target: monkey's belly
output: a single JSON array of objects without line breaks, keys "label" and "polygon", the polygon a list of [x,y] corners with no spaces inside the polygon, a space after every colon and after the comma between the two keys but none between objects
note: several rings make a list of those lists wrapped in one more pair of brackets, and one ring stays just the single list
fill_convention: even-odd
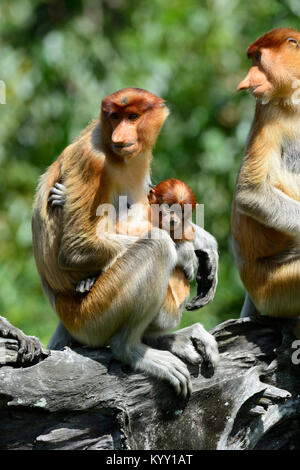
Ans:
[{"label": "monkey's belly", "polygon": [[300,316],[300,260],[295,260],[282,264],[277,264],[270,260],[261,260],[248,265],[241,266],[241,277],[247,290],[255,305],[261,314],[276,317],[296,318]]},{"label": "monkey's belly", "polygon": [[250,262],[260,259],[270,258],[278,255],[286,250],[292,240],[290,236],[267,226],[257,221],[246,215],[238,213],[234,210],[232,217],[232,232],[235,243],[235,250],[237,253],[237,257]]}]

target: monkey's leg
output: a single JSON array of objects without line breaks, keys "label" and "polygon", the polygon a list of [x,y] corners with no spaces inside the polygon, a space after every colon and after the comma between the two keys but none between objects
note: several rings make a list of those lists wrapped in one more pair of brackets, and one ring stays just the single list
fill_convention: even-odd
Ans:
[{"label": "monkey's leg", "polygon": [[[199,363],[203,361],[207,362],[210,367],[215,368],[219,361],[219,355],[217,343],[214,337],[199,323],[195,323],[195,324],[172,333],[152,336],[150,332],[145,334],[145,342],[152,346],[163,350],[167,350],[184,360],[190,363],[195,364]],[[166,315],[165,310],[162,315]]]},{"label": "monkey's leg", "polygon": [[240,318],[249,317],[255,319],[256,315],[260,314],[259,313],[248,293],[247,291],[246,293],[244,303],[241,311]]},{"label": "monkey's leg", "polygon": [[[178,394],[182,394],[184,397],[191,392],[190,376],[186,365],[175,356],[168,351],[162,351],[154,349],[142,343],[141,338],[146,328],[151,322],[162,304],[166,291],[169,278],[175,266],[174,254],[168,246],[168,255],[164,249],[155,250],[159,260],[151,261],[148,257],[142,269],[146,272],[145,282],[148,284],[144,286],[145,292],[140,294],[143,298],[141,311],[141,305],[133,311],[128,320],[118,332],[114,335],[110,341],[111,347],[115,356],[122,361],[127,363],[136,369],[154,376],[168,381],[175,389]],[[143,273],[139,273],[140,282],[143,282]]]},{"label": "monkey's leg", "polygon": [[[219,358],[218,348],[215,338],[209,333],[205,329],[200,323],[198,323],[174,333],[166,334],[162,334],[167,330],[175,327],[180,321],[185,302],[182,303],[178,302],[182,297],[181,293],[182,287],[182,283],[178,282],[178,292],[176,292],[176,285],[172,285],[172,291],[168,290],[162,308],[145,334],[147,344],[153,345],[159,348],[168,350],[185,360],[192,363],[198,363],[203,359],[213,367],[217,365]],[[195,239],[190,250],[199,249],[203,250],[209,263],[205,274],[210,277],[210,285],[205,297],[207,301],[212,300],[216,289],[217,281],[218,260],[217,243],[213,236],[198,226],[194,225],[195,233]],[[197,302],[201,302],[201,298],[196,296]],[[190,242],[183,242],[189,247]],[[161,331],[160,336],[158,332],[159,328]],[[200,265],[198,271],[202,268]]]},{"label": "monkey's leg", "polygon": [[82,344],[93,347],[103,346],[109,343],[115,357],[131,366],[135,369],[168,381],[175,389],[179,393],[186,396],[190,389],[190,377],[186,365],[179,359],[168,351],[161,351],[153,349],[141,342],[142,335],[159,310],[163,302],[167,288],[169,278],[177,262],[182,262],[178,257],[175,245],[167,233],[157,229],[152,229],[152,238],[139,240],[129,247],[126,252],[117,259],[112,266],[98,277],[90,292],[83,299],[73,293],[69,295],[58,295],[56,305],[56,309],[64,324],[74,338]]},{"label": "monkey's leg", "polygon": [[71,346],[71,345],[74,341],[72,337],[60,321],[59,321],[58,325],[49,342],[47,348],[51,350],[60,350],[64,348],[66,346]]}]

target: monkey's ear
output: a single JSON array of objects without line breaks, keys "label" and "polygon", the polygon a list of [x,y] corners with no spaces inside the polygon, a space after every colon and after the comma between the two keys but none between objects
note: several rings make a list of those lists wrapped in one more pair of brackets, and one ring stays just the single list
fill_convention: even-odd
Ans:
[{"label": "monkey's ear", "polygon": [[148,199],[150,203],[151,204],[157,203],[156,202],[156,195],[155,190],[154,188],[150,188],[148,195]]}]

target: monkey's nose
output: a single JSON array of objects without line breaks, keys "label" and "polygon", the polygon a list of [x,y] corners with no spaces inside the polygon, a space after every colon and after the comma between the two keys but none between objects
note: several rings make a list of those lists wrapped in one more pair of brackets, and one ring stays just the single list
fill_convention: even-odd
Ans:
[{"label": "monkey's nose", "polygon": [[237,91],[240,91],[249,89],[250,85],[249,74],[247,74],[245,78],[241,81],[237,87]]}]

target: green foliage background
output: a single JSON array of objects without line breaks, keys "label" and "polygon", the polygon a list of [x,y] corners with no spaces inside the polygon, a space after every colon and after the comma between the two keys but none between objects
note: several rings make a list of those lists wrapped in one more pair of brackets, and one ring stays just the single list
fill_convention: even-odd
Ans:
[{"label": "green foliage background", "polygon": [[253,113],[254,101],[248,94],[236,94],[235,88],[249,66],[245,53],[246,47],[260,35],[274,27],[287,26],[299,29],[300,4],[299,0],[254,0],[250,2],[231,0],[0,0],[0,79],[6,83],[6,103],[0,106],[0,313],[29,334],[37,335],[46,344],[58,321],[42,293],[32,253],[31,240],[31,212],[35,188],[39,177],[69,142],[97,115],[101,99],[115,90],[129,86],[145,88],[165,98],[172,110],[157,143],[153,167],[153,182],[170,177],[182,178],[195,190],[199,202],[205,204],[205,227],[218,239],[220,252],[219,284],[214,302],[202,310],[184,314],[182,326],[201,320],[208,329],[227,318],[238,316],[242,304],[243,290],[232,256],[230,237],[230,213],[233,189],[245,141]]}]

